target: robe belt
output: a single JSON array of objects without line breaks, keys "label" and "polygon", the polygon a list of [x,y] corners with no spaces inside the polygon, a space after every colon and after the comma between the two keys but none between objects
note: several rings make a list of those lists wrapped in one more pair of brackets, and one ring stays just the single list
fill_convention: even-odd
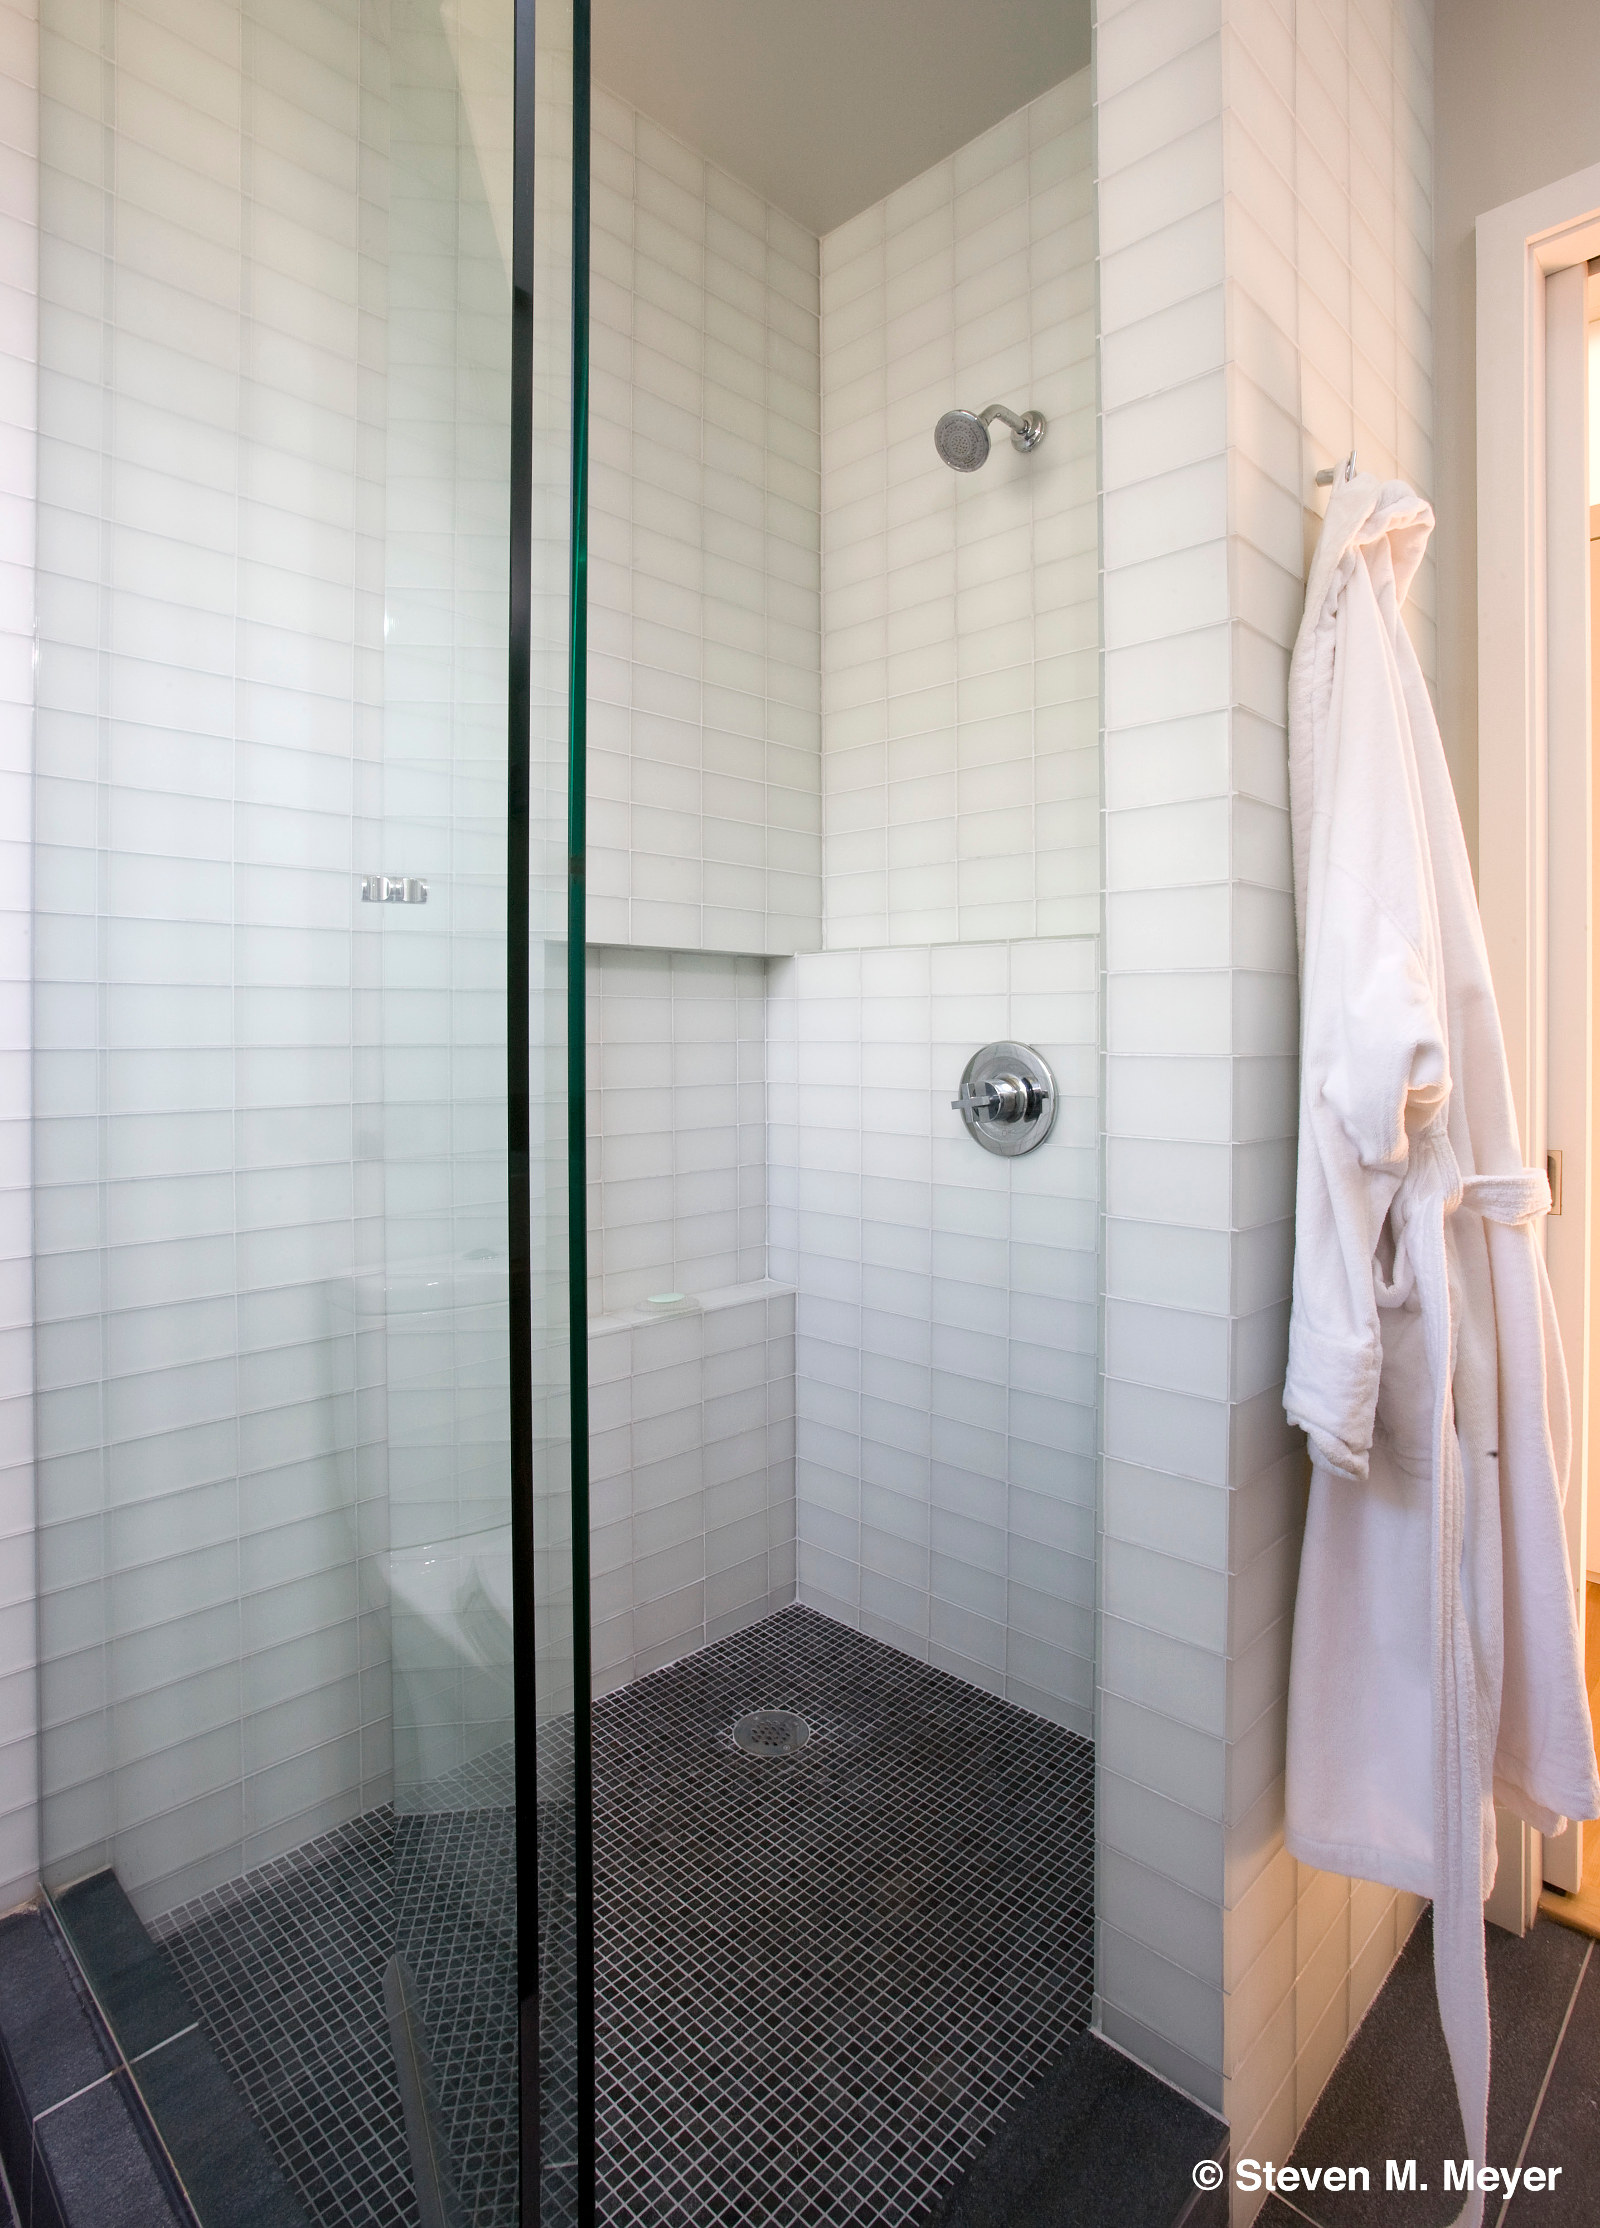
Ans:
[{"label": "robe belt", "polygon": [[1553,1202],[1545,1171],[1529,1167],[1500,1175],[1477,1175],[1462,1179],[1447,1137],[1440,1131],[1417,1139],[1411,1176],[1401,1212],[1395,1217],[1395,1245],[1392,1277],[1386,1279],[1374,1264],[1375,1295],[1378,1307],[1391,1310],[1407,1303],[1415,1287],[1415,1273],[1408,1242],[1410,1221],[1417,1200],[1435,1190],[1440,1197],[1445,1217],[1462,1209],[1490,1222],[1513,1227],[1528,1224],[1549,1213]]},{"label": "robe belt", "polygon": [[1504,1175],[1477,1175],[1462,1182],[1460,1206],[1490,1222],[1511,1226],[1529,1223],[1550,1212],[1552,1203],[1548,1177],[1544,1170],[1527,1168]]},{"label": "robe belt", "polygon": [[[1484,1952],[1481,1764],[1476,1664],[1461,1584],[1466,1518],[1464,1481],[1450,1402],[1455,1353],[1445,1242],[1446,1218],[1458,1208],[1500,1225],[1526,1226],[1551,1210],[1548,1176],[1537,1168],[1463,1178],[1444,1134],[1430,1136],[1417,1193],[1408,1202],[1397,1238],[1396,1283],[1403,1267],[1421,1305],[1434,1387],[1431,1632],[1434,1763],[1434,1938],[1437,1993],[1470,2153],[1487,2140],[1490,2034]],[[1474,2190],[1450,2228],[1483,2228],[1483,2195]],[[1421,1242],[1414,1258],[1410,1241],[1413,1217]]]}]

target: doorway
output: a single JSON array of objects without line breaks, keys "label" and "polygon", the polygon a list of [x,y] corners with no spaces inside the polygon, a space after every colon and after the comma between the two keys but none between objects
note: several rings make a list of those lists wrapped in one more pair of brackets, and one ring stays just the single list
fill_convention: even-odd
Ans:
[{"label": "doorway", "polygon": [[[1600,166],[1485,214],[1478,222],[1478,680],[1480,759],[1480,907],[1506,1042],[1513,1098],[1528,1164],[1549,1166],[1553,1200],[1543,1239],[1572,1398],[1567,1537],[1575,1616],[1582,1631],[1589,1560],[1587,1512],[1598,1409],[1591,1392],[1591,1142],[1594,1113],[1592,903],[1594,861],[1591,738],[1590,264],[1600,253]],[[1501,1815],[1498,1877],[1488,1916],[1518,1934],[1533,1922],[1545,1885],[1570,1898],[1583,1888],[1583,1841],[1575,1828],[1549,1839]]]},{"label": "doorway", "polygon": [[[1600,701],[1593,645],[1600,628],[1600,259],[1593,259],[1584,274],[1584,365],[1587,405],[1585,473],[1588,528],[1589,754],[1591,766],[1595,735],[1600,734]],[[1551,1879],[1548,1860],[1541,1912],[1586,1934],[1600,1938],[1600,1820],[1567,1831],[1576,1843],[1576,1882]],[[1591,1460],[1569,1490],[1586,1490],[1587,1516],[1582,1588],[1585,1611],[1585,1678],[1592,1722],[1600,1730],[1600,1538],[1596,1504],[1600,1491],[1600,1462]],[[1594,1381],[1597,1340],[1596,1312],[1591,1304],[1585,1331],[1589,1377]],[[1592,820],[1589,837],[1591,864],[1598,848]],[[1558,1870],[1562,1869],[1562,1851],[1551,1850]],[[1592,1253],[1593,1226],[1584,1233]]]}]

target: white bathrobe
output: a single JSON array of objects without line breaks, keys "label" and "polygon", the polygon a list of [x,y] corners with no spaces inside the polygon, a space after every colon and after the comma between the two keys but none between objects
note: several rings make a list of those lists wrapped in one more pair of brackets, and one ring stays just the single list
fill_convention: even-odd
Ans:
[{"label": "white bathrobe", "polygon": [[[1296,1611],[1290,1685],[1286,1841],[1303,1862],[1433,1898],[1437,1990],[1471,2156],[1484,2163],[1489,2043],[1481,1904],[1493,1884],[1495,1798],[1548,1834],[1600,1810],[1562,1514],[1572,1442],[1567,1387],[1537,1224],[1550,1205],[1545,1173],[1523,1167],[1500,1028],[1463,836],[1430,699],[1399,613],[1434,524],[1430,507],[1407,487],[1361,475],[1336,486],[1318,545],[1290,678],[1290,775],[1302,1005],[1296,1247],[1285,1410],[1310,1438],[1312,1476]],[[1481,2195],[1459,2217],[1480,2220]]]}]

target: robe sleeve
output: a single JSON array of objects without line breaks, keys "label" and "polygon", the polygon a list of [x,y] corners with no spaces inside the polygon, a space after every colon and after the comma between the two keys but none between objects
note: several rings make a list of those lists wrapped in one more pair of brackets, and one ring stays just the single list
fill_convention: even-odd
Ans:
[{"label": "robe sleeve", "polygon": [[1430,943],[1431,883],[1400,677],[1365,565],[1356,564],[1340,602],[1335,667],[1311,850],[1302,998],[1301,1092],[1294,1285],[1285,1404],[1290,1420],[1304,1427],[1320,1463],[1355,1480],[1367,1475],[1382,1354],[1375,1276],[1382,1234],[1417,1135],[1441,1117],[1450,1091],[1441,970]]}]

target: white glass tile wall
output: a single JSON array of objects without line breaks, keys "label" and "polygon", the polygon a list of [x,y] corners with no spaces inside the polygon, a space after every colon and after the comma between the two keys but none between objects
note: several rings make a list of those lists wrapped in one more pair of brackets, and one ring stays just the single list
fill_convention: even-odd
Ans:
[{"label": "white glass tile wall", "polygon": [[588,893],[590,935],[605,942],[760,952],[814,948],[820,941],[818,291],[817,238],[602,88],[595,89],[593,122]]},{"label": "white glass tile wall", "polygon": [[372,58],[357,26],[320,13],[253,10],[246,70],[240,9],[199,3],[175,25],[120,8],[115,28],[48,9],[43,32],[40,663],[36,795],[39,1466],[47,1864],[115,1859],[130,1891],[156,1909],[381,1793],[388,1783],[388,1685],[363,1674],[355,1344],[332,1316],[331,1284],[358,1255],[351,1006],[357,983],[355,770],[377,696],[382,613],[365,586],[362,535],[378,492],[360,360],[363,261],[362,116]]},{"label": "white glass tile wall", "polygon": [[36,454],[37,264],[37,19],[31,0],[0,8],[0,84],[6,96],[0,126],[0,246],[5,276],[0,282],[0,662],[0,789],[5,801],[5,836],[0,846],[0,1003],[6,1019],[0,1042],[0,1296],[0,1762],[0,1912],[30,1892],[37,1873],[37,1727],[33,1445],[31,1076],[32,868],[28,836],[31,819]]},{"label": "white glass tile wall", "polygon": [[[510,343],[507,221],[511,198],[511,15],[498,5],[476,10],[473,39],[451,50],[420,8],[406,5],[391,18],[385,327],[379,337],[384,383],[383,700],[379,795],[361,862],[367,871],[426,880],[427,904],[361,908],[381,923],[382,999],[375,1021],[362,1009],[360,1148],[381,1161],[383,1277],[393,1305],[384,1433],[393,1548],[452,1540],[507,1522],[508,1438],[505,1113],[506,581]],[[509,1723],[509,1692],[504,1681],[491,1719]],[[442,62],[461,70],[463,99],[457,99]]]},{"label": "white glass tile wall", "polygon": [[787,1604],[795,1595],[794,1408],[795,1369],[794,1294],[763,1281],[717,1289],[699,1306],[654,1320],[636,1311],[590,1321],[592,1586],[594,1692],[609,1691]]},{"label": "white glass tile wall", "polygon": [[[1098,1231],[1097,942],[1081,938],[805,955],[775,968],[769,1037],[773,1275],[798,1286],[796,1492],[801,1600],[1085,1734],[1093,1732]],[[1062,1099],[1052,1135],[1032,1153],[1012,1160],[983,1152],[951,1106],[967,1059],[984,1043],[1010,1037],[1035,1045],[1054,1068]]]},{"label": "white glass tile wall", "polygon": [[[169,21],[121,4],[90,21],[52,3],[43,28],[40,660],[36,803],[39,1479],[47,1863],[57,1874],[112,1860],[141,1908],[155,1911],[387,1797],[391,1782],[391,1682],[385,1586],[391,1431],[433,1449],[398,1478],[420,1532],[435,1537],[503,1459],[503,1383],[463,1357],[459,1313],[424,1330],[411,1309],[403,1414],[386,1398],[387,1212],[400,1281],[504,1241],[497,1132],[500,935],[492,872],[504,789],[490,741],[503,684],[504,466],[504,250],[491,215],[507,141],[503,57],[471,38],[462,101],[440,19],[405,0],[382,23],[323,8],[198,0]],[[428,875],[425,915],[359,904],[358,873]],[[491,1262],[469,1297],[493,1309]]]},{"label": "white glass tile wall", "polygon": [[[1099,923],[1098,554],[1093,228],[1089,72],[1081,71],[823,240],[824,776],[828,946],[933,943],[1097,932]],[[933,449],[933,425],[949,407],[980,408],[992,401],[1043,410],[1050,429],[1036,454],[1017,455],[1000,427],[987,466],[971,476],[951,473]]]},{"label": "white glass tile wall", "polygon": [[[1230,2119],[1238,2149],[1284,2157],[1416,1915],[1416,1900],[1300,1867],[1283,1847],[1283,1725],[1305,1468],[1303,1443],[1284,1424],[1281,1393],[1291,1268],[1298,1020],[1284,727],[1288,662],[1322,505],[1313,474],[1356,449],[1363,468],[1430,486],[1431,16],[1412,0],[1250,11],[1131,0],[1100,9],[1097,40],[1106,642],[1106,1361],[1097,1876],[1099,2017],[1112,2038]],[[1421,578],[1412,624],[1429,663],[1431,580]]]}]

